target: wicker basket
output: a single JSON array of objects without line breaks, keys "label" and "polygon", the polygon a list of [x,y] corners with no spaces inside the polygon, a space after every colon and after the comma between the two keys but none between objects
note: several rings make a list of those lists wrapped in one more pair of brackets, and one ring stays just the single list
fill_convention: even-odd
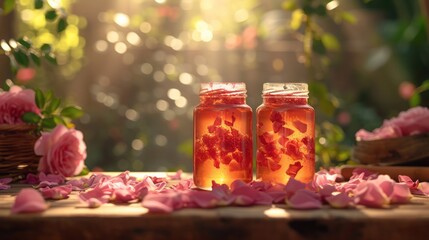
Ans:
[{"label": "wicker basket", "polygon": [[414,162],[425,163],[424,166],[429,160],[429,133],[423,134],[403,137],[387,139],[367,141],[358,141],[356,146],[353,148],[352,159],[363,164],[382,165],[407,165],[407,163]]},{"label": "wicker basket", "polygon": [[39,136],[36,133],[34,126],[21,124],[22,125],[10,125],[0,124],[0,178],[6,177],[10,177],[17,179],[24,177],[28,173],[36,173],[40,156],[35,155],[34,150],[34,145]]}]

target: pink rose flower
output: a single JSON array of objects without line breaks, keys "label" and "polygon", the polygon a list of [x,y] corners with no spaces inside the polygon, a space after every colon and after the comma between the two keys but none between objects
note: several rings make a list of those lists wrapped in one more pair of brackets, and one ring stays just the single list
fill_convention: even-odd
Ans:
[{"label": "pink rose flower", "polygon": [[68,129],[62,125],[56,126],[51,133],[43,132],[41,137],[37,141],[34,148],[36,155],[42,156],[39,162],[38,170],[45,173],[49,173],[58,174],[67,177],[73,176],[80,173],[82,171],[87,154],[86,153],[86,146],[83,140],[83,133],[74,129]]},{"label": "pink rose flower", "polygon": [[20,124],[24,123],[21,118],[25,112],[33,112],[40,115],[40,109],[36,106],[35,99],[35,93],[32,89],[27,89],[23,90],[20,86],[12,86],[8,92],[0,92],[0,124]]}]

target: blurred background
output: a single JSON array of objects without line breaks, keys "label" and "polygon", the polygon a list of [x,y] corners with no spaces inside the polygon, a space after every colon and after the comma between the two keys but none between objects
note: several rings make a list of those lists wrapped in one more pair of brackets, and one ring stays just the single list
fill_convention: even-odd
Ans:
[{"label": "blurred background", "polygon": [[[198,103],[199,83],[214,81],[237,81],[246,83],[248,94],[247,102],[254,109],[261,104],[261,91],[263,82],[306,82],[310,84],[311,104],[316,108],[318,125],[317,154],[318,166],[331,166],[349,162],[350,150],[355,142],[354,133],[361,128],[371,130],[379,126],[385,118],[396,116],[399,112],[416,105],[428,106],[429,71],[428,14],[428,1],[390,0],[270,0],[247,0],[239,1],[217,0],[80,0],[12,0],[1,0],[0,37],[2,41],[0,56],[0,82],[6,85],[8,79],[18,84],[52,90],[66,102],[81,106],[86,114],[75,122],[76,128],[84,133],[88,154],[86,163],[90,170],[120,171],[124,170],[143,171],[192,170],[192,110]],[[57,65],[42,60],[40,68],[31,63],[24,67],[6,48],[15,48],[9,40],[27,37],[36,47],[46,43],[51,44],[56,56]],[[60,34],[57,29],[65,20],[67,24]],[[44,2],[43,8],[35,9],[37,3]]]}]

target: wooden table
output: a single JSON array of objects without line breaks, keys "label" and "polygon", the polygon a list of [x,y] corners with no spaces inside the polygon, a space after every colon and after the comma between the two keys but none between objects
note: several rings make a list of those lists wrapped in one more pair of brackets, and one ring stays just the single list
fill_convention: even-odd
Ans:
[{"label": "wooden table", "polygon": [[342,210],[325,207],[319,210],[310,210],[302,211],[289,209],[284,205],[245,207],[227,207],[212,209],[188,209],[180,210],[171,214],[156,214],[150,213],[138,203],[122,205],[107,204],[95,209],[89,209],[79,202],[76,191],[67,200],[49,201],[50,207],[47,211],[39,214],[24,214],[12,215],[10,210],[17,192],[28,185],[15,184],[8,190],[0,191],[0,239],[123,239],[262,239],[369,239],[429,239],[429,198],[414,197],[408,205],[393,206],[387,209],[375,209],[363,208]]}]

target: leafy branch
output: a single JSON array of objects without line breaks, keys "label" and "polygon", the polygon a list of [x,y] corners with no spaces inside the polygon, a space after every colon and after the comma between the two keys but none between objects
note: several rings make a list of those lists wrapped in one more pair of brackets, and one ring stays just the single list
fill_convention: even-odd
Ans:
[{"label": "leafy branch", "polygon": [[421,93],[422,93],[429,90],[429,80],[425,80],[420,86],[415,89],[414,88],[414,92],[409,101],[410,106],[413,107],[420,105],[421,101]]},{"label": "leafy branch", "polygon": [[52,129],[59,124],[67,126],[71,126],[71,120],[81,117],[83,115],[83,111],[78,107],[74,106],[60,107],[61,103],[60,99],[54,96],[52,90],[44,93],[39,89],[35,89],[35,101],[37,106],[41,111],[41,115],[37,114],[33,112],[26,112],[22,117],[23,121],[27,123],[37,125],[39,130]]},{"label": "leafy branch", "polygon": [[[289,28],[297,38],[303,45],[303,51],[304,63],[310,77],[309,81],[310,101],[311,105],[317,107],[328,118],[332,117],[339,106],[339,100],[329,92],[327,86],[321,81],[325,78],[326,70],[330,63],[328,53],[339,51],[341,46],[339,41],[335,35],[324,30],[322,26],[318,24],[317,20],[324,18],[328,18],[338,24],[343,22],[350,23],[355,23],[356,19],[353,15],[339,8],[340,0],[285,0],[282,5],[284,10],[291,12],[291,19]],[[348,148],[340,144],[344,139],[344,132],[340,127],[327,121],[323,121],[317,129],[316,151],[321,160],[320,164],[324,166],[334,165],[345,162],[348,158],[349,154]]]},{"label": "leafy branch", "polygon": [[[45,93],[39,89],[35,89],[35,103],[42,113],[27,112],[22,116],[22,120],[27,123],[36,125],[39,131],[52,129],[59,124],[70,126],[72,125],[71,120],[82,116],[83,112],[79,107],[71,106],[61,107],[61,100],[55,96],[51,90]],[[34,46],[30,40],[25,36],[17,40],[13,39],[7,41],[3,39],[0,42],[0,53],[9,57],[12,71],[15,76],[20,67],[28,67],[32,65],[40,66],[42,58],[53,64],[57,65],[57,61],[52,49],[52,45],[44,43],[39,47]],[[50,2],[45,0],[34,0],[34,8],[44,10],[45,19],[50,22],[56,22],[56,30],[58,34],[62,32],[68,27],[67,19],[67,15],[64,9],[59,6],[50,4]],[[15,0],[5,0],[0,9],[0,14],[6,15],[14,10],[16,6]],[[6,83],[5,88],[9,88]]]},{"label": "leafy branch", "polygon": [[[53,64],[57,64],[57,61],[52,51],[52,46],[49,44],[43,44],[39,47],[34,46],[28,38],[25,36],[17,40],[11,39],[8,41],[1,39],[0,44],[0,53],[9,57],[12,71],[15,75],[20,67],[29,67],[31,63],[35,64],[36,66],[40,66],[41,62],[40,58],[44,58],[49,62]],[[34,0],[34,9],[43,9],[45,12],[45,19],[50,22],[57,22],[56,28],[58,33],[62,32],[68,27],[67,19],[67,15],[64,9],[58,6],[53,6],[46,4],[44,0]],[[0,9],[0,14],[4,15],[8,14],[14,10],[16,6],[15,0],[5,0]]]}]

